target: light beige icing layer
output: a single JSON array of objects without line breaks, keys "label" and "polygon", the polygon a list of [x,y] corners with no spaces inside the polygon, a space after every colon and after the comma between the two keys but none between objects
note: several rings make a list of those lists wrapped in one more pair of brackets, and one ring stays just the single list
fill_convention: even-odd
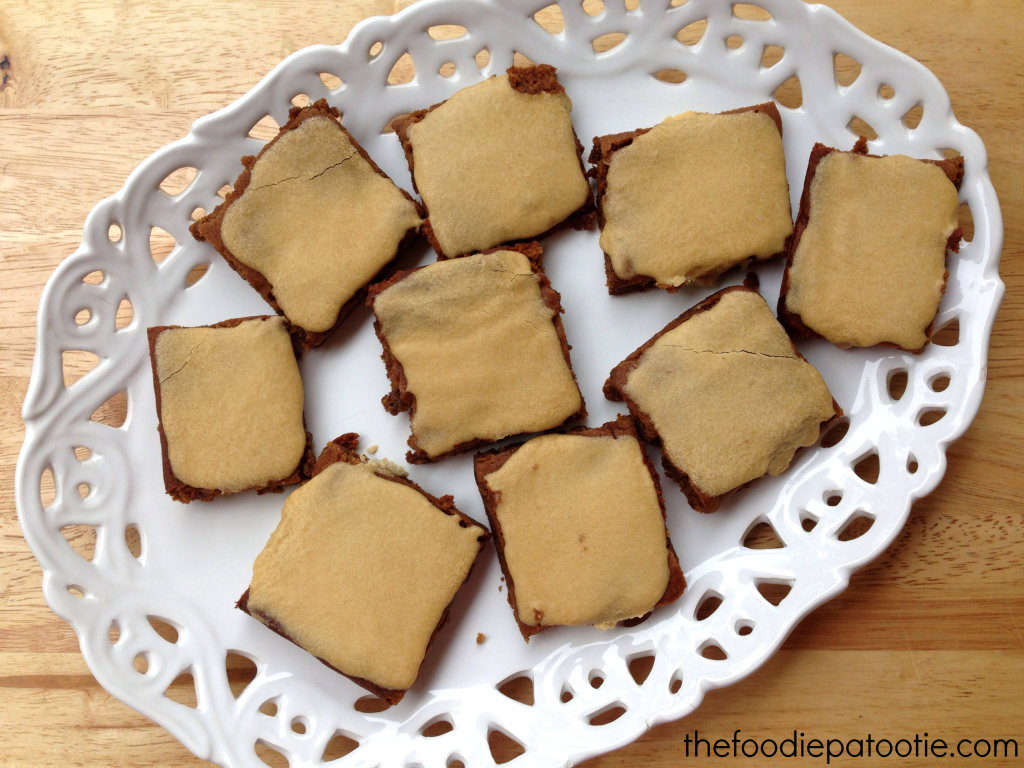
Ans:
[{"label": "light beige icing layer", "polygon": [[691,483],[708,496],[718,496],[767,473],[776,476],[788,467],[797,448],[815,443],[821,423],[834,415],[831,394],[816,368],[796,356],[787,336],[761,296],[751,291],[734,291],[725,294],[715,307],[694,316],[659,338],[641,357],[639,363],[627,377],[625,392],[651,419],[673,464],[689,476]]},{"label": "light beige icing layer", "polygon": [[581,409],[582,399],[565,358],[552,320],[556,313],[544,303],[538,279],[525,256],[515,251],[501,251],[434,263],[407,276],[375,297],[374,310],[393,355],[403,366],[408,389],[417,399],[410,426],[420,449],[433,458],[461,444],[475,439],[496,440],[517,433],[540,431],[557,426]]},{"label": "light beige icing layer", "polygon": [[274,297],[291,322],[307,331],[322,332],[333,327],[341,307],[394,257],[407,230],[419,227],[420,219],[415,207],[390,180],[380,176],[358,152],[344,132],[328,117],[313,117],[280,137],[252,167],[249,188],[226,211],[221,231],[224,242],[238,260],[263,274],[273,287]]},{"label": "light beige icing layer", "polygon": [[722,272],[751,257],[766,258],[782,251],[793,228],[782,140],[773,120],[766,114],[751,112],[722,115],[689,112],[667,119],[612,155],[602,205],[605,221],[600,240],[602,249],[609,255],[615,274],[624,279],[639,275],[652,276],[660,286],[673,287],[688,283],[712,284]]},{"label": "light beige icing layer", "polygon": [[553,227],[583,205],[591,192],[580,165],[570,118],[571,102],[564,93],[522,94],[511,87],[505,74],[459,91],[422,120],[410,126],[407,136],[412,145],[416,185],[427,209],[431,227],[445,255],[451,256],[482,250],[510,241],[531,238]]},{"label": "light beige icing layer", "polygon": [[181,328],[165,330],[156,339],[155,350],[161,398],[161,422],[167,439],[169,459],[173,473],[181,481],[193,487],[234,492],[291,476],[297,469],[306,445],[303,421],[303,387],[291,341],[282,317],[264,319],[247,320],[232,328]]},{"label": "light beige icing layer", "polygon": [[839,346],[869,346],[888,341],[910,350],[922,347],[927,341],[925,331],[938,310],[945,279],[946,242],[958,225],[958,192],[942,168],[903,155],[875,158],[834,151],[819,162],[810,188],[810,218],[798,244],[790,271],[786,308],[799,315],[805,325]]},{"label": "light beige icing layer", "polygon": [[514,587],[519,619],[529,626],[594,624],[607,629],[622,620],[640,616],[651,610],[666,591],[669,579],[665,526],[654,483],[643,460],[641,444],[633,437],[592,437],[568,435],[545,435],[526,442],[501,468],[486,477],[487,486],[501,496],[496,511],[504,542],[504,555]]},{"label": "light beige icing layer", "polygon": [[292,493],[285,503],[280,523],[254,564],[249,594],[249,610],[275,618],[294,641],[346,674],[366,679],[386,689],[405,690],[412,686],[431,637],[445,609],[465,579],[479,551],[481,527],[461,527],[459,516],[445,514],[414,489],[376,476],[371,466],[338,462]]}]

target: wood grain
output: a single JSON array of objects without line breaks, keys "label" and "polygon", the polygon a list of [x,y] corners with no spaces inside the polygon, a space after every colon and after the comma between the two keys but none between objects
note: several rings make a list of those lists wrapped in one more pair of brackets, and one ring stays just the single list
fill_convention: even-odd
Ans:
[{"label": "wood grain", "polygon": [[[988,147],[991,176],[1000,198],[1006,230],[1001,273],[1008,290],[993,333],[985,399],[973,427],[950,449],[947,475],[938,491],[916,504],[905,530],[884,555],[856,575],[849,590],[805,619],[766,667],[735,687],[711,693],[694,716],[656,728],[633,744],[589,765],[675,766],[682,761],[686,733],[729,739],[736,728],[753,737],[781,739],[796,729],[822,737],[904,736],[927,732],[947,739],[1013,737],[1024,747],[1024,529],[1024,389],[1024,146],[1019,131],[1024,122],[1024,11],[1016,0],[832,0],[829,4],[867,33],[923,61],[945,84],[959,120],[978,131]],[[0,764],[7,766],[187,766],[203,764],[164,731],[107,694],[88,673],[72,630],[46,608],[40,589],[41,573],[18,529],[13,499],[14,466],[24,433],[20,413],[31,369],[38,298],[50,271],[77,247],[84,217],[96,202],[116,191],[131,170],[151,152],[186,133],[192,121],[239,98],[285,55],[312,43],[341,43],[355,23],[369,15],[393,13],[409,3],[389,0],[325,0],[212,4],[195,0],[113,3],[97,0],[62,0],[47,4],[10,0],[0,5],[0,744]],[[74,545],[89,551],[89,530],[75,531]],[[856,67],[840,58],[840,81],[853,77]],[[240,666],[230,674],[239,687],[252,672]],[[548,10],[539,20],[554,29],[562,20]],[[400,67],[392,75],[397,82],[412,76]],[[598,13],[597,0],[586,0],[585,10]],[[116,402],[102,418],[118,418]]]}]

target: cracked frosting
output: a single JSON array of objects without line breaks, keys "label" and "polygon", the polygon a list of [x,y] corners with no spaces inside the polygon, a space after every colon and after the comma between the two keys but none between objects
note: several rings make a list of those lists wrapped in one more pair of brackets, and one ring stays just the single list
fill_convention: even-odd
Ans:
[{"label": "cracked frosting", "polygon": [[687,283],[712,284],[722,272],[751,257],[763,259],[784,251],[793,229],[783,144],[777,126],[769,115],[750,111],[724,115],[689,112],[669,118],[610,155],[607,184],[601,204],[605,221],[600,240],[618,278],[627,279],[639,275],[653,277],[660,287],[676,287]]},{"label": "cracked frosting", "polygon": [[303,388],[291,340],[282,317],[246,320],[233,327],[170,328],[160,333],[155,344],[156,369],[160,390],[160,419],[167,441],[168,456],[174,476],[184,483],[197,488],[236,492],[286,478],[294,474],[305,451],[306,440],[303,419]]},{"label": "cracked frosting", "polygon": [[804,325],[840,346],[871,346],[885,341],[907,349],[920,349],[928,341],[926,331],[938,310],[946,279],[945,261],[947,241],[958,225],[958,191],[941,167],[903,155],[875,158],[835,150],[820,160],[811,183],[809,215],[789,268],[785,308],[799,315]]},{"label": "cracked frosting", "polygon": [[411,273],[376,296],[372,307],[391,352],[403,368],[407,391],[416,397],[410,426],[418,448],[434,458],[472,440],[494,441],[513,434],[540,431],[558,426],[582,409],[582,398],[565,357],[553,321],[556,312],[545,303],[538,276],[532,272],[529,259],[521,253],[504,250],[435,263]]},{"label": "cracked frosting", "polygon": [[714,307],[694,315],[656,340],[641,356],[635,368],[627,375],[624,392],[652,422],[660,437],[664,453],[673,465],[688,476],[692,484],[707,496],[719,496],[765,474],[778,475],[788,467],[797,448],[815,443],[821,423],[835,416],[832,397],[821,375],[811,364],[799,358],[785,332],[761,296],[754,291],[738,290],[725,292]]},{"label": "cracked frosting", "polygon": [[436,626],[464,580],[481,548],[482,527],[460,525],[461,517],[444,513],[414,488],[379,477],[370,465],[339,462],[328,467],[289,496],[283,508],[281,522],[254,563],[247,608],[258,618],[271,617],[300,646],[348,675],[361,678],[388,690],[407,690],[413,683]]},{"label": "cracked frosting", "polygon": [[376,173],[333,119],[318,116],[304,120],[299,126],[282,134],[252,165],[249,187],[225,212],[221,232],[225,245],[239,261],[261,273],[273,287],[273,296],[290,322],[308,331],[325,332],[334,326],[341,307],[395,257],[399,244],[409,230],[418,228],[421,222],[415,206],[390,180]]},{"label": "cracked frosting", "polygon": [[512,88],[505,74],[461,90],[407,129],[412,148],[414,179],[427,211],[431,228],[445,256],[453,256],[486,249],[507,242],[532,238],[555,226],[586,203],[591,191],[581,168],[570,117],[571,103],[565,92],[525,94]]},{"label": "cracked frosting", "polygon": [[644,615],[652,609],[665,593],[669,578],[666,530],[657,492],[639,442],[633,437],[545,435],[526,442],[498,470],[486,476],[486,486],[500,497],[494,512],[500,525],[505,561],[512,580],[519,620],[529,626],[594,624],[607,629],[619,621]]}]

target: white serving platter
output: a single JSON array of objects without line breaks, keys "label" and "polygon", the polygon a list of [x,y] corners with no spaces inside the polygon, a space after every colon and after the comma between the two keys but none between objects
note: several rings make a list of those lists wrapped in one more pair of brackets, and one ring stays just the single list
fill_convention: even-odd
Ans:
[{"label": "white serving platter", "polygon": [[[320,765],[326,744],[339,732],[360,744],[334,766],[494,764],[487,737],[498,730],[526,748],[516,766],[566,766],[624,745],[653,726],[691,713],[708,690],[732,684],[764,664],[804,615],[845,589],[852,572],[880,554],[900,531],[913,501],[935,489],[945,470],[945,448],[966,430],[982,401],[990,330],[1004,289],[997,273],[1003,226],[981,139],[956,121],[941,83],[919,63],[861,33],[830,9],[793,0],[758,0],[772,20],[741,19],[729,0],[642,0],[631,10],[614,0],[592,17],[574,0],[559,1],[565,30],[552,36],[531,18],[547,0],[425,0],[394,16],[365,20],[340,47],[314,46],[291,55],[237,103],[196,122],[189,136],[157,152],[134,171],[118,194],[99,203],[86,220],[82,246],[52,274],[41,299],[35,364],[24,411],[26,438],[17,469],[16,494],[21,529],[43,568],[46,601],[78,632],[84,657],[99,682],[119,699],[161,724],[197,755],[225,766],[258,766],[257,741],[288,755],[292,767]],[[781,110],[793,209],[797,209],[808,153],[815,140],[848,149],[856,138],[847,125],[857,115],[878,131],[871,152],[940,159],[948,149],[964,155],[966,172],[960,195],[973,214],[975,237],[948,258],[950,277],[935,328],[959,323],[959,339],[954,346],[931,345],[918,357],[885,348],[843,351],[821,341],[798,341],[847,414],[848,431],[836,446],[807,448],[781,477],[757,481],[712,515],[695,514],[674,482],[663,477],[669,528],[690,586],[682,598],[634,629],[556,628],[523,643],[507,604],[493,547],[486,548],[405,700],[386,711],[366,715],[353,707],[367,693],[240,612],[233,604],[248,584],[252,562],[278,521],[284,496],[248,493],[185,506],[165,496],[145,328],[165,324],[197,325],[269,311],[263,300],[210,248],[187,233],[193,208],[213,209],[219,189],[238,177],[241,155],[255,154],[263,143],[247,134],[268,112],[281,125],[296,95],[327,99],[343,112],[346,126],[397,184],[412,189],[399,141],[385,127],[393,116],[435,103],[511,65],[515,50],[536,62],[553,64],[574,103],[573,122],[585,146],[596,135],[645,127],[685,110],[718,111],[764,102],[792,75],[802,83],[802,107]],[[546,271],[562,297],[573,362],[594,426],[625,408],[604,399],[600,389],[612,366],[713,289],[608,297],[597,232],[569,232],[544,240]],[[359,432],[382,456],[402,461],[409,418],[388,416],[379,403],[389,387],[368,310],[360,308],[323,346],[302,356],[307,418],[317,450],[342,432]],[[464,513],[485,520],[468,455],[411,470],[411,477],[434,495],[452,493]],[[236,701],[229,689],[224,660],[229,651],[255,660],[259,673]],[[67,388],[62,379],[62,351],[83,349],[99,356],[98,366]],[[121,391],[128,393],[128,418],[118,429],[89,420],[96,408]],[[98,535],[92,562],[77,555],[60,530],[76,523],[94,526]],[[193,674],[199,702],[194,710],[164,696],[167,685],[185,670]],[[499,693],[498,685],[520,675],[532,679],[535,703],[529,707]],[[742,547],[747,532],[767,521],[786,546],[765,550]],[[839,86],[832,61],[838,52],[858,60],[863,69],[851,86]],[[159,264],[149,254],[150,228],[167,230],[178,244]],[[782,263],[758,265],[762,294],[775,306]],[[387,85],[389,71],[405,51],[412,55],[417,76],[405,85]],[[160,182],[182,166],[199,171],[184,192],[168,196]],[[864,482],[853,468],[872,453],[879,458],[878,482]],[[699,19],[708,23],[700,43],[684,46],[675,35]],[[641,686],[628,671],[630,660],[653,654],[651,672]],[[860,538],[843,542],[838,535],[857,516],[874,522]],[[177,643],[163,641],[146,619],[153,615],[177,627]],[[444,23],[464,26],[461,38],[435,41],[427,29]],[[55,475],[56,498],[44,508],[39,480],[47,468]],[[402,258],[402,267],[431,262],[434,255],[422,243]],[[592,40],[616,31],[626,38],[612,50],[596,54]],[[133,303],[133,321],[117,331],[114,313],[125,296]],[[791,587],[777,607],[757,591],[765,583]],[[905,395],[890,397],[887,381],[899,370],[909,375]],[[136,559],[124,541],[127,525],[139,529],[143,553]],[[712,615],[698,622],[695,611],[709,595],[723,601]],[[769,44],[786,49],[778,64],[762,67],[762,51]],[[917,104],[924,107],[920,125],[910,130],[901,117]],[[617,706],[626,712],[600,727],[589,720]],[[431,739],[420,732],[443,719],[453,730]],[[663,68],[685,72],[681,85],[657,79]],[[185,276],[206,262],[208,273],[189,287]],[[941,421],[921,427],[923,412],[944,410]],[[703,656],[711,643],[726,653],[724,661]],[[330,91],[319,74],[335,75],[343,84]],[[97,269],[105,276],[97,286],[82,279]],[[474,56],[486,47],[490,61],[481,69]],[[132,664],[141,653],[149,665],[143,675]],[[107,234],[113,223],[124,233],[115,243]],[[75,445],[90,449],[88,460],[76,459]],[[275,716],[259,712],[266,701],[276,704]],[[931,385],[944,376],[951,380],[941,393]],[[82,326],[74,318],[82,308],[92,314]],[[447,61],[457,69],[450,77],[438,72]],[[721,285],[742,280],[734,270]]]}]

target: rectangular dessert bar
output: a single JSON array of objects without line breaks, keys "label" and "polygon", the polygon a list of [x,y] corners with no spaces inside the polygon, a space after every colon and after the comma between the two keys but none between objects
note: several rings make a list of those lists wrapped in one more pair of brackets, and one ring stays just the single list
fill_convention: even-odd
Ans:
[{"label": "rectangular dessert bar", "polygon": [[815,443],[822,429],[843,414],[818,371],[800,354],[755,288],[731,285],[689,309],[614,368],[603,389],[607,399],[626,402],[646,439],[660,444],[666,474],[679,483],[693,509],[706,513],[716,511],[733,492],[765,474],[778,475],[788,467],[797,449]]},{"label": "rectangular dessert bar", "polygon": [[958,226],[958,193],[964,174],[963,158],[920,160],[902,155],[882,156],[867,154],[867,141],[863,136],[849,153],[817,143],[811,151],[794,232],[789,248],[778,307],[778,318],[794,336],[825,338],[841,347],[884,345],[920,354],[931,338],[935,319],[949,274],[945,266],[946,251],[958,252],[963,230]]},{"label": "rectangular dessert bar", "polygon": [[712,285],[722,272],[754,259],[762,260],[785,254],[792,227],[780,115],[773,101],[717,114],[689,112],[668,118],[654,127],[595,138],[589,160],[594,165],[589,174],[596,178],[598,215],[609,293],[616,294],[656,287],[674,291],[689,283]]},{"label": "rectangular dessert bar", "polygon": [[304,395],[293,342],[283,319],[272,315],[234,319],[202,327],[159,326],[147,329],[166,492],[178,502],[208,501],[220,495],[254,489],[261,493],[281,490],[282,486],[299,483],[308,476],[313,462],[310,433],[305,430],[303,414]]},{"label": "rectangular dessert bar", "polygon": [[570,364],[569,347],[559,315],[563,311],[559,298],[542,269],[542,249],[535,242],[506,247],[401,272],[385,282],[370,287],[368,302],[376,316],[375,327],[392,390],[381,402],[392,415],[409,410],[411,430],[407,460],[413,463],[427,463],[514,435],[547,430],[585,415],[585,405]]},{"label": "rectangular dessert bar", "polygon": [[394,125],[407,157],[415,188],[421,196],[428,215],[422,230],[442,260],[508,243],[535,240],[560,228],[592,229],[594,222],[593,201],[582,163],[582,148],[570,121],[571,103],[551,66],[510,67],[505,74],[462,89],[446,101],[415,112]]},{"label": "rectangular dessert bar", "polygon": [[647,456],[631,417],[622,416],[597,428],[582,427],[475,455],[474,473],[494,536],[499,559],[508,589],[507,597],[524,640],[549,626],[589,624],[606,629],[619,623],[632,627],[644,620],[655,607],[674,602],[685,590],[685,580],[665,524],[665,509],[658,476]]},{"label": "rectangular dessert bar", "polygon": [[236,606],[328,666],[389,703],[398,704],[415,680],[422,661],[449,616],[450,606],[490,534],[487,529],[456,509],[452,496],[435,497],[396,472],[396,466],[385,460],[366,459],[357,453],[358,435],[349,432],[328,444],[316,462],[311,479],[287,498],[279,525],[254,564],[252,581]]},{"label": "rectangular dessert bar", "polygon": [[395,258],[418,233],[423,212],[418,202],[391,181],[340,122],[339,111],[322,99],[304,108],[294,107],[280,133],[255,156],[242,157],[244,169],[222,204],[190,227],[196,240],[209,242],[226,260],[278,313],[285,316],[304,349],[319,345],[364,300],[368,284],[381,278]]}]

